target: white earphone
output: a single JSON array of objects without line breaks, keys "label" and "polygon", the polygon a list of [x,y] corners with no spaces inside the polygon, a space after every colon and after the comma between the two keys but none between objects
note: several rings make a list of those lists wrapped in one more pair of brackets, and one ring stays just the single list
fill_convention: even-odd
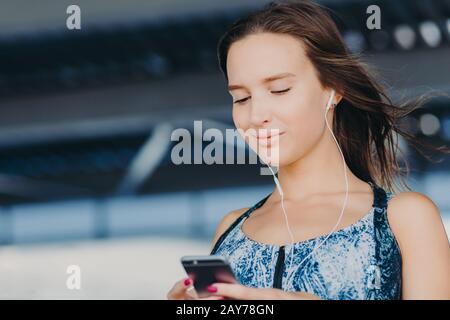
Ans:
[{"label": "white earphone", "polygon": [[[343,216],[345,208],[347,204],[348,196],[348,180],[346,167],[345,158],[337,140],[333,132],[328,123],[326,115],[331,108],[336,106],[336,104],[332,104],[335,95],[335,91],[333,88],[325,109],[325,121],[328,128],[337,146],[342,157],[344,174],[346,186],[346,193],[343,206],[339,217],[335,225],[330,232],[320,244],[315,246],[313,250],[298,264],[295,266],[298,267],[312,255],[329,237],[337,228],[339,225]],[[268,164],[268,168],[269,168],[273,176],[276,186],[281,198],[281,203],[283,214],[284,212],[285,221],[291,241],[291,257],[288,272],[288,276],[285,281],[286,283],[294,273],[292,269],[294,268],[293,264],[294,246],[294,238],[289,223],[286,211],[284,205],[284,194],[281,185],[272,168]],[[287,290],[287,286],[283,285],[283,290]]]},{"label": "white earphone", "polygon": [[[328,110],[336,106],[336,104],[333,104],[331,103],[333,99],[335,94],[335,90],[333,88],[332,91],[326,107],[326,112],[328,112]],[[326,114],[325,115],[326,117]]]}]

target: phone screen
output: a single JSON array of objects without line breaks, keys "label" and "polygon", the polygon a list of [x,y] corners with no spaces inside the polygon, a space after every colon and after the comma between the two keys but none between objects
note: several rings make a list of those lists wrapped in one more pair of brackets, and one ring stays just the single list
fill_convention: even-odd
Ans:
[{"label": "phone screen", "polygon": [[186,256],[181,259],[182,264],[188,275],[194,282],[194,287],[199,297],[205,297],[211,295],[207,290],[208,286],[216,282],[229,283],[238,283],[229,263],[224,257],[216,256]]}]

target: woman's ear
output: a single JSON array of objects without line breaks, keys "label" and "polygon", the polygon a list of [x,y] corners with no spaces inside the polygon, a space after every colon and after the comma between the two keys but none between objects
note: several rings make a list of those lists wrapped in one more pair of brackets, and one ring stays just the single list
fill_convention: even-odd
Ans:
[{"label": "woman's ear", "polygon": [[336,104],[339,104],[341,101],[343,97],[343,96],[338,94],[337,96],[336,94]]}]

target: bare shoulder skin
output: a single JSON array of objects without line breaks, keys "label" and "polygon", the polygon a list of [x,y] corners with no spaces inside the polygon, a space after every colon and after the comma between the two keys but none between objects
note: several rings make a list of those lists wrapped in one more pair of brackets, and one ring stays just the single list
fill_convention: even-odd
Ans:
[{"label": "bare shoulder skin", "polygon": [[450,299],[450,250],[449,241],[438,208],[430,198],[418,192],[404,192],[396,195],[388,202],[387,214],[389,223],[399,244],[403,260],[402,269],[402,291],[403,299]]},{"label": "bare shoulder skin", "polygon": [[230,212],[223,217],[222,218],[218,224],[213,238],[212,243],[210,250],[211,251],[214,247],[218,239],[239,216],[245,212],[249,208],[240,208],[242,209],[237,209]]}]

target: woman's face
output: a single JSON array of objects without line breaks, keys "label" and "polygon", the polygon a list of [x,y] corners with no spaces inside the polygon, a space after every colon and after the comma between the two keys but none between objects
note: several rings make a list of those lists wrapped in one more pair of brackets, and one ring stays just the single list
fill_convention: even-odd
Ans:
[{"label": "woman's face", "polygon": [[[262,33],[248,36],[232,44],[228,53],[227,66],[229,91],[233,99],[233,119],[236,127],[246,133],[243,138],[265,163],[279,166],[284,166],[292,163],[306,155],[320,140],[325,130],[325,109],[331,90],[322,88],[313,66],[307,57],[300,41],[289,35],[266,33]],[[332,109],[327,114],[331,126]],[[278,129],[271,135],[271,129]]]}]

